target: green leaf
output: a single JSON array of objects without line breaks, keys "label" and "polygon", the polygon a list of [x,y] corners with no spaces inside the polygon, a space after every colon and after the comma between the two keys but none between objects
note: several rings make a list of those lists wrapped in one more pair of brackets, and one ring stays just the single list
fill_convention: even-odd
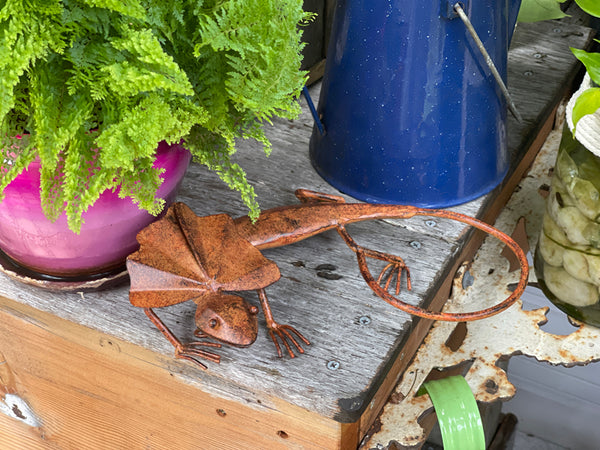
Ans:
[{"label": "green leaf", "polygon": [[151,214],[156,216],[161,212],[165,204],[165,200],[155,196],[157,190],[163,182],[162,174],[165,169],[159,169],[153,168],[154,158],[141,159],[136,161],[135,168],[132,173],[127,173],[120,179],[118,196],[121,198],[130,197],[134,203]]},{"label": "green leaf", "polygon": [[584,50],[571,48],[571,50],[576,57],[585,65],[587,71],[591,78],[595,83],[600,85],[600,53],[585,52]]},{"label": "green leaf", "polygon": [[583,10],[589,14],[598,17],[600,17],[600,2],[597,0],[576,0],[576,2],[580,7]]},{"label": "green leaf", "polygon": [[65,69],[65,62],[53,54],[48,60],[40,63],[31,71],[29,96],[33,111],[31,119],[36,133],[36,146],[43,165],[49,170],[54,170],[58,162],[59,153],[57,149],[67,148],[69,142],[80,132],[87,129],[92,113],[93,103],[90,97],[76,93],[72,95],[68,94],[66,85],[62,82]]},{"label": "green leaf", "polygon": [[140,92],[162,89],[185,95],[193,95],[193,89],[187,77],[171,56],[165,53],[158,40],[151,30],[137,31],[126,27],[123,31],[123,38],[113,40],[112,44],[114,48],[123,52],[125,61],[107,65],[105,69],[112,80],[114,90],[125,95],[134,95]]},{"label": "green leaf", "polygon": [[555,19],[559,19],[566,16],[560,8],[560,3],[562,3],[566,0],[522,0],[522,2],[519,10],[518,21],[523,22],[534,22]]},{"label": "green leaf", "polygon": [[126,1],[122,0],[79,0],[93,7],[104,8],[135,18],[143,19],[145,16],[145,9],[137,0],[130,0]]},{"label": "green leaf", "polygon": [[0,201],[4,196],[4,189],[24,170],[25,170],[34,159],[36,154],[33,147],[30,142],[28,136],[24,136],[21,138],[15,138],[4,136],[1,141],[0,156]]},{"label": "green leaf", "polygon": [[600,88],[591,88],[584,91],[577,99],[574,106],[572,114],[573,123],[574,127],[573,132],[574,134],[578,122],[584,116],[595,113],[600,107]]}]

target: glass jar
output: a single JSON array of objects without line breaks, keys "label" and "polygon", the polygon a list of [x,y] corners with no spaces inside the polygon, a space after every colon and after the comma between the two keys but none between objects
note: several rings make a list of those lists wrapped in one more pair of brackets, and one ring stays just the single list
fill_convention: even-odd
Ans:
[{"label": "glass jar", "polygon": [[566,122],[556,161],[539,240],[535,256],[535,271],[541,288],[549,299],[559,308],[573,318],[588,324],[600,327],[600,157],[591,152],[574,137]]}]

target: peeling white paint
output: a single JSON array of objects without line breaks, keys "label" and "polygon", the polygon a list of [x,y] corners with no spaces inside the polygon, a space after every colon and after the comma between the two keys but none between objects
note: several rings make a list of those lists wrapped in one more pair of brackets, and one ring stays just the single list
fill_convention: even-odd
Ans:
[{"label": "peeling white paint", "polygon": [[[553,364],[581,365],[600,360],[600,346],[592,344],[600,342],[600,329],[584,325],[567,335],[549,334],[539,327],[547,320],[545,308],[525,311],[520,298],[514,305],[498,315],[466,324],[467,333],[459,347],[454,351],[445,345],[457,324],[447,322],[436,322],[391,396],[397,401],[387,402],[380,417],[380,427],[360,448],[386,448],[394,441],[406,447],[420,447],[427,437],[417,420],[433,407],[428,395],[418,396],[417,391],[429,373],[437,368],[453,367],[467,360],[474,361],[465,376],[478,402],[486,403],[510,399],[515,393],[515,388],[509,381],[505,372],[495,364],[500,358],[520,354]],[[500,256],[503,245],[498,240],[486,238],[469,269],[473,279],[470,287],[464,287],[462,282],[467,266],[461,267],[454,281],[451,297],[443,308],[444,312],[473,311],[491,306],[509,295],[508,286],[516,283],[520,271],[510,272],[508,260]],[[549,170],[553,165],[561,136],[560,126],[549,135],[528,176],[524,178],[495,223],[496,227],[509,234],[521,217],[527,217],[527,231],[530,248],[535,248],[545,205],[545,199],[536,193],[542,183],[550,184]],[[530,282],[535,280],[535,272],[530,270]]]},{"label": "peeling white paint", "polygon": [[13,394],[6,394],[0,403],[0,412],[11,417],[21,421],[30,426],[35,427],[41,426],[40,422],[32,410],[26,402],[18,396]]}]

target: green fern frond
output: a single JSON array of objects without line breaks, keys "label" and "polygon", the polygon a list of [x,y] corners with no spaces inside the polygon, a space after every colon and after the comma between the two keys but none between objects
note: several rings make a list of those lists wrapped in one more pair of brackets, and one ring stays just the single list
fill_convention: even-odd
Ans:
[{"label": "green fern frond", "polygon": [[[225,64],[230,67],[224,79],[224,86],[234,107],[241,111],[251,111],[258,120],[267,120],[274,115],[284,113],[288,117],[296,117],[300,108],[294,100],[300,95],[300,91],[306,80],[306,73],[300,72],[301,55],[300,32],[297,25],[308,17],[302,10],[300,2],[296,1],[232,0],[223,4],[213,17],[205,16],[200,19],[200,41],[196,45],[195,51],[199,58],[203,56],[203,49],[209,45],[215,52],[224,51],[227,60]],[[293,41],[297,45],[289,45]]]},{"label": "green fern frond", "polygon": [[54,170],[58,162],[59,154],[56,150],[65,148],[81,130],[89,127],[94,104],[92,99],[82,94],[69,95],[66,84],[62,83],[64,76],[60,76],[65,70],[64,61],[54,55],[38,65],[31,71],[30,98],[33,112],[32,116],[34,129],[36,130],[36,146],[43,165],[50,170]]},{"label": "green fern frond", "polygon": [[228,136],[223,133],[219,134],[209,132],[201,127],[194,127],[190,134],[190,139],[187,144],[187,146],[197,162],[206,166],[217,174],[222,181],[231,189],[235,190],[239,193],[242,200],[250,211],[249,215],[254,219],[258,217],[260,210],[254,189],[249,183],[242,168],[231,160],[231,156],[235,151],[235,142],[233,136]]},{"label": "green fern frond", "polygon": [[140,19],[144,19],[146,15],[145,8],[141,5],[139,1],[133,0],[79,0],[83,3],[92,7],[103,8],[134,18]]},{"label": "green fern frond", "polygon": [[42,204],[42,208],[46,217],[52,222],[56,221],[65,209],[65,201],[66,193],[63,186],[65,173],[64,160],[65,156],[63,151],[57,158],[57,164],[53,167],[49,165],[42,164],[40,167],[40,195]]},{"label": "green fern frond", "polygon": [[103,167],[114,168],[122,168],[127,171],[133,171],[137,160],[153,157],[158,143],[163,140],[170,142],[178,142],[188,133],[193,124],[192,120],[187,121],[182,117],[183,111],[174,113],[163,97],[157,94],[149,94],[140,101],[138,105],[132,108],[118,122],[106,127],[96,141],[97,145],[101,148],[100,155],[100,161]]},{"label": "green fern frond", "polygon": [[0,144],[0,202],[4,197],[4,189],[22,172],[26,169],[35,158],[36,154],[35,149],[31,143],[28,136],[18,137],[10,137],[4,134]]},{"label": "green fern frond", "polygon": [[[27,69],[37,60],[45,56],[52,51],[59,53],[63,50],[63,43],[55,24],[55,18],[50,15],[36,14],[35,12],[26,10],[19,2],[7,2],[0,13],[0,121],[4,120],[6,116],[15,105],[14,89]],[[7,13],[8,17],[4,18]]]},{"label": "green fern frond", "polygon": [[100,166],[98,156],[98,149],[93,146],[93,137],[88,133],[76,135],[64,153],[64,164],[63,173],[57,176],[62,183],[61,188],[67,220],[70,228],[76,232],[80,230],[83,220],[82,215],[100,196],[103,191],[114,187],[114,179],[116,171]]},{"label": "green fern frond", "polygon": [[121,38],[112,40],[112,44],[115,49],[126,53],[129,58],[125,61],[110,65],[104,69],[110,74],[113,89],[123,95],[134,95],[139,92],[148,92],[154,90],[161,90],[169,91],[183,95],[193,95],[193,89],[185,74],[175,62],[172,57],[165,53],[156,37],[151,30],[145,30],[137,31],[125,26]]},{"label": "green fern frond", "polygon": [[153,167],[154,158],[146,158],[135,161],[135,170],[127,176],[120,177],[119,194],[120,198],[130,197],[133,202],[137,204],[139,208],[147,211],[151,214],[156,216],[161,212],[164,207],[165,203],[164,199],[156,198],[155,193],[164,180],[160,177],[165,169],[157,169]]}]

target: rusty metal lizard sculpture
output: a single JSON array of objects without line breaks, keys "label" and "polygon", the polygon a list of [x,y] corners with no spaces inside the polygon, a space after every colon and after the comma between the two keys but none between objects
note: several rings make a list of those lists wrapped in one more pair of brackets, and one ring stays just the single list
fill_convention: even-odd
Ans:
[{"label": "rusty metal lizard sculpture", "polygon": [[[278,340],[282,342],[291,358],[295,356],[292,346],[300,353],[304,352],[300,341],[309,346],[309,341],[293,327],[279,324],[274,320],[265,291],[266,287],[280,279],[280,273],[276,264],[262,255],[260,250],[291,244],[331,229],[336,229],[345,242],[356,254],[360,271],[370,288],[381,298],[392,305],[411,314],[430,319],[452,321],[469,321],[488,317],[506,309],[521,295],[527,283],[528,265],[524,252],[509,236],[478,220],[452,211],[418,208],[413,206],[348,203],[341,197],[299,189],[295,194],[303,203],[265,210],[254,223],[248,216],[233,219],[225,214],[198,217],[183,203],[175,203],[162,219],[152,224],[138,234],[140,249],[128,257],[127,266],[131,278],[130,300],[133,305],[144,309],[145,313],[175,348],[176,357],[189,360],[205,369],[199,357],[218,363],[220,356],[201,347],[219,347],[220,344],[201,340],[208,337],[227,344],[242,347],[250,346],[257,337],[257,308],[248,304],[242,297],[227,292],[257,290],[271,338],[280,357],[282,353]],[[406,273],[407,289],[411,288],[410,273],[402,258],[362,247],[356,243],[344,226],[353,222],[385,218],[406,219],[415,216],[434,216],[459,221],[489,233],[504,242],[518,258],[522,274],[517,287],[508,298],[493,307],[475,312],[454,314],[428,311],[404,302],[388,292],[392,279],[396,278],[395,295],[399,295],[402,272]],[[198,305],[195,317],[197,341],[184,344],[169,330],[152,309],[176,304],[192,299]],[[367,257],[388,262],[376,280],[367,266]]]}]

